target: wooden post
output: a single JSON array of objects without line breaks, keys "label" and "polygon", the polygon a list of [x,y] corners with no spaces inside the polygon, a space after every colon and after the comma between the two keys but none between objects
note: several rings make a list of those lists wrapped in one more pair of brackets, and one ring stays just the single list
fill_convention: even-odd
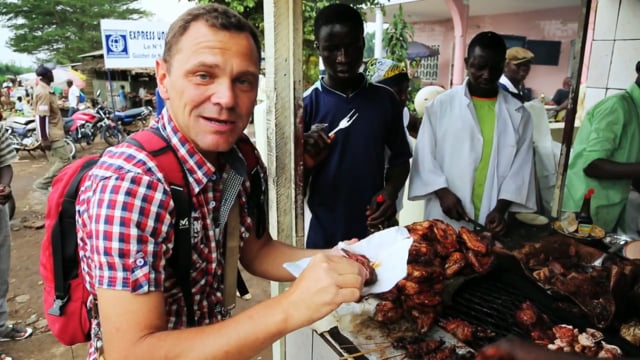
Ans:
[{"label": "wooden post", "polygon": [[579,51],[579,65],[572,77],[572,85],[569,96],[570,100],[565,119],[557,176],[553,199],[551,216],[558,218],[562,209],[563,196],[568,166],[573,139],[576,111],[579,96],[580,80],[582,77],[582,72],[585,55],[586,41],[588,37],[589,23],[589,18],[591,14],[591,5],[592,0],[582,0],[582,14],[580,31],[578,35],[580,40],[580,45],[577,51]]},{"label": "wooden post", "polygon": [[[303,91],[302,70],[302,2],[298,0],[264,0],[265,59],[266,63],[266,91],[267,153],[262,155],[266,162],[269,170],[269,195],[270,231],[275,238],[295,246],[303,247],[302,158],[302,127],[296,121],[296,104],[301,101]],[[285,339],[273,344],[273,359],[285,359]],[[280,294],[289,284],[271,283],[272,297]]]}]

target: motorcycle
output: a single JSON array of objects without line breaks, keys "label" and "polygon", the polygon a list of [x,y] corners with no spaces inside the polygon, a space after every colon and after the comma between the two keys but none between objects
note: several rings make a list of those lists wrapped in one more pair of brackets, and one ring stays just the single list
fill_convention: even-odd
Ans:
[{"label": "motorcycle", "polygon": [[13,147],[16,152],[22,151],[26,151],[33,157],[32,151],[41,150],[39,135],[37,134],[36,121],[34,117],[9,117],[5,123],[5,129],[8,134]]},{"label": "motorcycle", "polygon": [[[37,129],[35,117],[9,117],[5,123],[5,128],[9,136],[11,144],[16,152],[25,151],[32,157],[35,158],[32,152],[38,150],[43,151]],[[69,150],[71,158],[75,157],[76,148],[73,142],[65,137],[65,144]]]},{"label": "motorcycle", "polygon": [[147,128],[154,113],[151,107],[146,106],[128,110],[123,112],[114,111],[111,115],[111,124],[102,129],[102,135],[108,145],[114,145],[123,141],[127,136],[143,129]]},{"label": "motorcycle", "polygon": [[94,110],[88,109],[75,112],[70,118],[64,118],[64,128],[68,138],[75,143],[80,144],[83,142],[89,145],[94,141],[98,134],[102,134],[102,129],[108,125],[108,109],[101,105],[100,105]]}]

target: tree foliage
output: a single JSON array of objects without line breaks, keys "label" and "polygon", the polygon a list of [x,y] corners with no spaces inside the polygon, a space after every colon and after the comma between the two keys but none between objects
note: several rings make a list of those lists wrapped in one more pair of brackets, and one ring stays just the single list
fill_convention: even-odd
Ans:
[{"label": "tree foliage", "polygon": [[[380,0],[345,0],[339,1],[317,0],[302,0],[303,12],[303,44],[304,72],[305,84],[308,85],[314,82],[318,77],[318,59],[317,52],[314,46],[313,24],[316,13],[322,8],[332,3],[338,2],[345,3],[364,10],[364,9],[378,5]],[[188,0],[200,3],[217,3],[225,5],[236,11],[251,22],[262,32],[264,29],[264,21],[263,0]]]},{"label": "tree foliage", "polygon": [[46,1],[38,0],[0,0],[0,19],[4,21],[4,26],[10,29],[12,33],[8,40],[8,46],[16,52],[39,56],[38,61],[64,64],[77,61],[79,55],[102,48],[99,23],[100,19],[125,19],[136,20],[151,14],[134,6],[135,0],[50,0]]},{"label": "tree foliage", "polygon": [[383,40],[383,45],[387,50],[387,58],[404,65],[407,58],[408,46],[409,43],[413,38],[414,31],[412,25],[405,20],[403,13],[402,5],[400,5],[398,11],[393,16],[393,20],[387,29],[385,29]]}]

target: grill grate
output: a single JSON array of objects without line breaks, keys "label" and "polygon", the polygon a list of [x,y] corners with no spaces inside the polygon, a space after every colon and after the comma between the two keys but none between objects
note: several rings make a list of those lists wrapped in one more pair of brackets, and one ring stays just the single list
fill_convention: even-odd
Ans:
[{"label": "grill grate", "polygon": [[508,285],[489,276],[472,279],[460,287],[453,295],[451,304],[445,307],[442,318],[459,318],[472,324],[494,332],[497,336],[486,338],[476,338],[470,345],[477,349],[507,335],[514,335],[526,339],[530,339],[530,335],[519,327],[515,320],[515,314],[521,307],[522,303],[529,301],[542,313],[546,314],[554,325],[560,323],[556,318],[547,311],[544,311],[544,307],[534,301],[516,288]]}]

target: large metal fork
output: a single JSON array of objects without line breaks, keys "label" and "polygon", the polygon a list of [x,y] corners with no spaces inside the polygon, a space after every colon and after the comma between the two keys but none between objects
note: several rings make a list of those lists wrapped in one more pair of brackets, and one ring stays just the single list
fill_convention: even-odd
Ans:
[{"label": "large metal fork", "polygon": [[336,128],[331,131],[328,135],[331,140],[333,140],[337,131],[341,129],[343,129],[347,127],[357,118],[358,114],[354,112],[357,110],[353,109],[347,116],[342,119]]}]

